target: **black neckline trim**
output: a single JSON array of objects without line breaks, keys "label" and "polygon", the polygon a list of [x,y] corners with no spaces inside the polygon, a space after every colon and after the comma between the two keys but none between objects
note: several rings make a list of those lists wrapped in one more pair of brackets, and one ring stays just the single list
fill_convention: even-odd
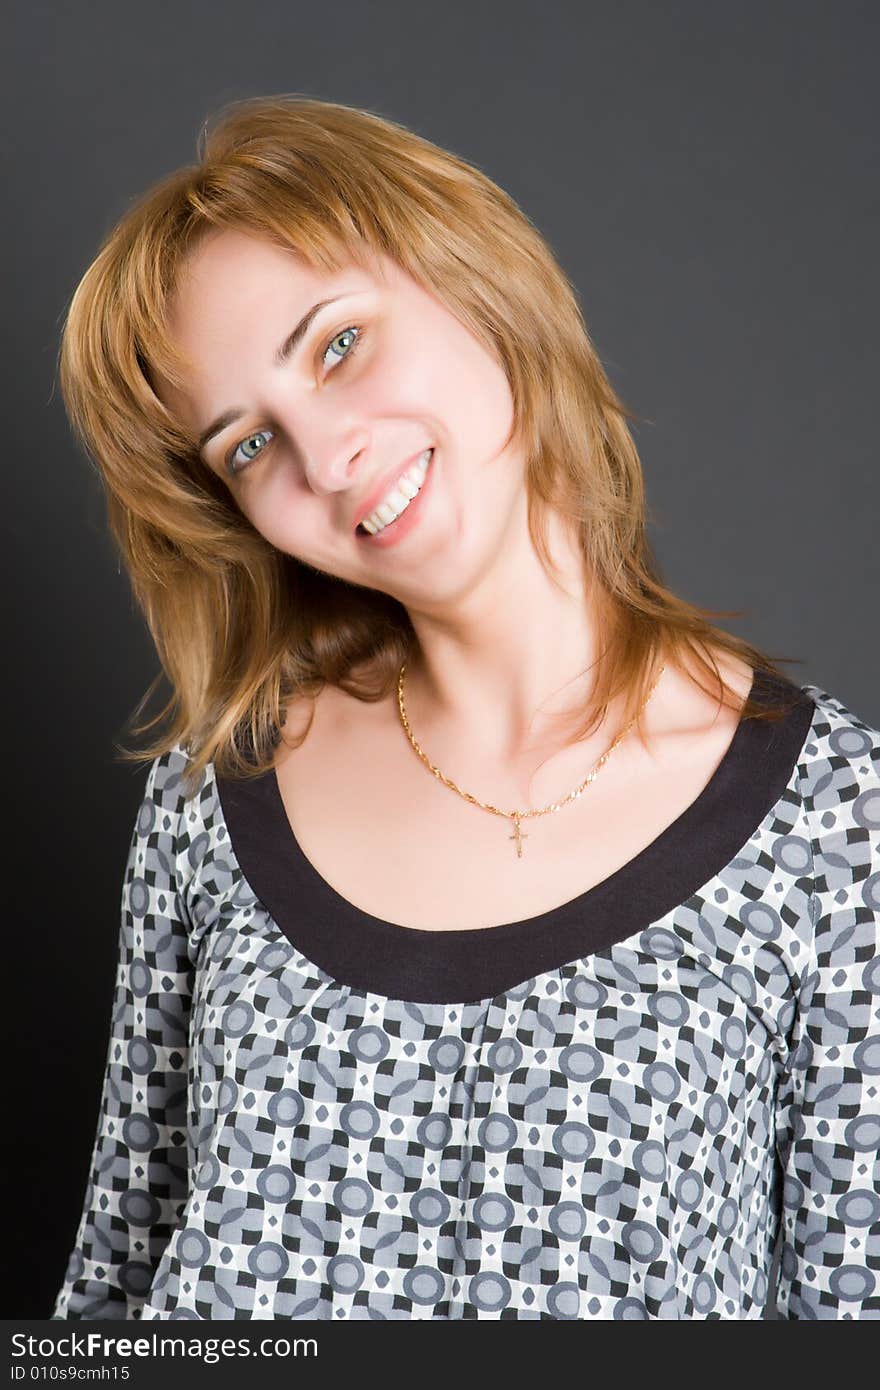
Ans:
[{"label": "black neckline trim", "polygon": [[750,695],[763,702],[766,693],[787,694],[794,704],[778,721],[741,720],[719,765],[697,798],[643,850],[594,886],[564,904],[528,918],[478,929],[425,930],[388,922],[359,909],[331,887],[305,855],[289,822],[274,768],[253,779],[230,779],[214,774],[231,847],[246,880],[281,931],[302,954],[341,984],[408,1002],[461,1003],[489,998],[535,976],[623,941],[668,913],[718,874],[755,833],[787,787],[811,726],[816,703],[804,688],[756,672]]}]

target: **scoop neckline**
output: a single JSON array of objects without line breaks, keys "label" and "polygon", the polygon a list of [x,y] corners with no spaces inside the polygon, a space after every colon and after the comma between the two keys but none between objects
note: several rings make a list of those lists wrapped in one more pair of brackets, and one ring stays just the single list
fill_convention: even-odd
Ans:
[{"label": "scoop neckline", "polygon": [[768,696],[788,695],[793,705],[777,722],[741,718],[720,762],[696,798],[648,844],[602,880],[563,903],[531,916],[478,928],[422,929],[382,919],[356,906],[329,883],[303,851],[288,817],[274,766],[258,776],[235,780],[214,774],[230,844],[245,879],[281,931],[309,960],[342,984],[413,1002],[463,1002],[490,997],[531,977],[624,940],[679,907],[721,871],[760,828],[789,783],[813,719],[816,703],[805,687],[754,669],[749,696],[763,704]]}]

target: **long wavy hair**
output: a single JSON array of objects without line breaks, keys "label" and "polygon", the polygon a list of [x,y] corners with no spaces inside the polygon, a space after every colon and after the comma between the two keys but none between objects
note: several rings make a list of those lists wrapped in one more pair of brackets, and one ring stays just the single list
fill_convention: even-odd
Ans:
[{"label": "long wavy hair", "polygon": [[[525,452],[529,534],[548,573],[555,574],[543,526],[550,508],[571,520],[582,548],[584,584],[598,628],[594,687],[572,742],[597,729],[612,698],[622,697],[622,722],[636,718],[661,662],[689,663],[698,686],[732,708],[741,702],[722,676],[714,653],[725,652],[790,685],[774,659],[710,621],[741,614],[700,608],[674,595],[662,581],[646,535],[646,503],[641,463],[627,422],[637,419],[613,390],[586,328],[573,288],[542,235],[512,199],[476,166],[387,118],[368,111],[293,94],[233,102],[200,132],[196,163],[171,173],[134,201],[106,237],[69,300],[58,358],[61,389],[72,428],[103,481],[111,531],[173,693],[155,717],[135,723],[162,677],[160,671],[128,720],[136,737],[162,724],[165,730],[135,749],[116,744],[121,760],[150,760],[179,742],[186,748],[194,784],[211,760],[221,775],[247,777],[269,770],[290,699],[313,699],[328,682],[367,702],[387,698],[417,639],[405,607],[391,596],[329,576],[277,550],[256,531],[220,480],[199,457],[196,440],[155,394],[156,372],[176,386],[185,385],[185,369],[168,330],[168,314],[184,259],[211,229],[233,228],[265,237],[328,273],[384,254],[444,303],[502,364],[511,386],[515,436]],[[747,701],[740,717],[777,719],[792,701],[784,688],[773,702]]]}]

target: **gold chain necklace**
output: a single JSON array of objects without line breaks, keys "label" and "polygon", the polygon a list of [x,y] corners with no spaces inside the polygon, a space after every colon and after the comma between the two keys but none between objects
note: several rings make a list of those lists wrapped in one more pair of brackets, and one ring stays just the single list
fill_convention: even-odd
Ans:
[{"label": "gold chain necklace", "polygon": [[641,708],[614,740],[609,747],[593,766],[586,779],[563,799],[544,808],[520,811],[505,811],[495,806],[481,801],[470,793],[464,791],[432,764],[413,736],[405,711],[403,695],[404,675],[406,668],[405,662],[400,670],[398,681],[398,701],[400,716],[409,741],[421,760],[438,779],[469,802],[497,815],[514,820],[514,833],[507,838],[515,840],[517,857],[522,858],[522,840],[530,837],[521,833],[520,823],[523,819],[539,816],[556,811],[579,796],[591,784],[614,750],[633,726],[649,702],[665,669],[662,665]]}]

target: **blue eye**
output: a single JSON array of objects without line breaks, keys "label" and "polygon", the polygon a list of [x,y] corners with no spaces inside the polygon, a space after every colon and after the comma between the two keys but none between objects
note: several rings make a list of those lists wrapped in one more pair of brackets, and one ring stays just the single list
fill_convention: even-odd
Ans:
[{"label": "blue eye", "polygon": [[359,327],[353,325],[348,327],[334,335],[325,348],[322,360],[326,358],[327,353],[332,350],[336,352],[332,345],[338,340],[349,338],[351,341],[348,348],[336,359],[339,360],[352,355],[361,335],[361,331]]},{"label": "blue eye", "polygon": [[[265,438],[267,435],[272,438],[272,431],[266,430],[260,430],[252,433],[238,444],[229,459],[229,467],[230,471],[236,473],[241,471],[241,468],[235,468],[235,462],[240,451],[245,449],[256,441]],[[247,466],[257,454],[244,457],[244,466]],[[261,448],[258,452],[262,452]]]},{"label": "blue eye", "polygon": [[[338,362],[346,361],[354,355],[364,337],[364,328],[360,325],[351,325],[338,332],[327,342],[322,355],[322,361],[326,360],[328,353],[332,351],[336,354]],[[261,453],[269,446],[264,444],[255,453],[243,455],[240,464],[236,467],[236,461],[241,451],[246,449],[256,441],[267,438],[271,441],[274,431],[261,429],[250,434],[243,440],[238,443],[228,458],[227,469],[230,474],[239,475]],[[339,353],[332,345],[338,341],[348,339],[344,352]]]}]

